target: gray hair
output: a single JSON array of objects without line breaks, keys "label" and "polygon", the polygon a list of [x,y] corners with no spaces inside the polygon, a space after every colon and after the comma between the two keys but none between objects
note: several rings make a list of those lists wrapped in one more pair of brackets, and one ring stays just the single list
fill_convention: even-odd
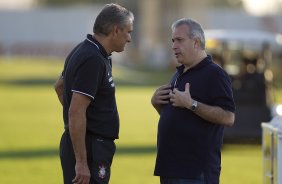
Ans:
[{"label": "gray hair", "polygon": [[93,32],[97,34],[101,34],[107,36],[111,31],[113,26],[116,25],[120,28],[124,28],[129,22],[133,22],[134,18],[134,14],[125,8],[117,4],[111,3],[113,4],[106,4],[105,6],[96,18],[93,29]]},{"label": "gray hair", "polygon": [[187,25],[189,29],[189,31],[187,33],[188,37],[192,39],[197,38],[200,40],[200,45],[203,50],[205,49],[205,35],[201,25],[196,21],[192,19],[187,18],[183,18],[174,22],[171,27],[173,31],[176,27],[183,25]]}]

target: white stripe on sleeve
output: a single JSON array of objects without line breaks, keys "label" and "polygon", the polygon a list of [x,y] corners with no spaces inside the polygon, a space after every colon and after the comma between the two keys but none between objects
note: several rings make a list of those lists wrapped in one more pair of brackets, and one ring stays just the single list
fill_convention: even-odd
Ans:
[{"label": "white stripe on sleeve", "polygon": [[95,98],[93,96],[86,93],[75,90],[72,90],[72,92],[73,92],[85,95],[91,97],[93,99]]}]

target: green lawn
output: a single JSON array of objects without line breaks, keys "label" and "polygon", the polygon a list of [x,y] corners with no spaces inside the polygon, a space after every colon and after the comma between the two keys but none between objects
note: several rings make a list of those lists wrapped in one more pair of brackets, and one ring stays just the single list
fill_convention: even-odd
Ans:
[{"label": "green lawn", "polygon": [[[52,88],[50,81],[55,80],[57,74],[61,71],[62,63],[55,61],[47,62],[41,61],[39,62],[27,61],[18,62],[14,61],[4,61],[0,59],[0,176],[0,184],[28,184],[32,183],[49,184],[55,184],[62,183],[61,169],[58,154],[58,146],[63,129],[62,114],[62,109]],[[120,114],[121,125],[120,138],[117,142],[117,153],[114,159],[112,170],[111,184],[158,184],[158,178],[153,176],[155,156],[156,131],[158,116],[150,104],[150,99],[155,87],[136,87],[122,86],[117,84],[117,101]],[[240,183],[253,184],[258,184],[262,183],[262,154],[260,145],[225,145],[223,149],[222,160],[222,167],[221,184],[236,184]],[[40,85],[33,79],[40,79],[41,83]]]}]

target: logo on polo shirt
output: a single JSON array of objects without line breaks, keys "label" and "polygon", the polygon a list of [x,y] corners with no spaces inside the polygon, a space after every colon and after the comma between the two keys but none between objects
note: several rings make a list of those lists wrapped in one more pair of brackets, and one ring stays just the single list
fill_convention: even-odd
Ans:
[{"label": "logo on polo shirt", "polygon": [[115,86],[113,79],[113,78],[108,71],[108,75],[109,79],[108,80],[112,88],[113,87]]}]

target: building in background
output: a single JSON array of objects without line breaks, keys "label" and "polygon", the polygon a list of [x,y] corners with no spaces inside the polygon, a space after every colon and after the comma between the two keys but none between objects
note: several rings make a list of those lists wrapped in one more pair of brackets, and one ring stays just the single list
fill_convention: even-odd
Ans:
[{"label": "building in background", "polygon": [[[200,1],[184,0],[145,0],[129,1],[121,0],[121,2],[134,11],[136,19],[133,35],[133,41],[120,56],[114,55],[119,62],[130,65],[145,65],[152,68],[167,68],[171,63],[173,59],[171,52],[171,31],[170,27],[172,22],[181,17],[190,17],[199,21],[205,29],[219,29],[260,30],[278,33],[282,34],[282,15],[277,11],[275,15],[267,12],[262,0],[259,0],[259,6],[255,8],[249,5],[254,2],[253,0],[231,1],[235,3],[241,2],[248,12],[241,8],[229,8],[221,6],[217,7],[211,6],[211,2],[207,0]],[[68,52],[79,42],[84,39],[87,33],[91,33],[95,17],[102,7],[102,4],[96,4],[89,6],[47,7],[42,7],[36,6],[35,0],[9,0],[11,1],[0,1],[0,55],[5,56],[19,55],[53,57],[65,57]],[[276,4],[275,10],[281,10],[282,0],[270,0],[271,8],[273,4]],[[259,12],[259,7],[263,9],[266,13],[259,15],[253,12]],[[214,2],[226,2],[222,0],[214,0]]]},{"label": "building in background", "polygon": [[83,7],[61,8],[39,8],[27,10],[5,10],[0,11],[0,21],[1,25],[0,30],[0,49],[1,55],[7,56],[16,55],[44,56],[53,57],[51,56],[60,57],[65,57],[68,52],[74,47],[74,45],[83,40],[87,34],[92,32],[94,20],[102,6],[96,6],[94,7]]}]

